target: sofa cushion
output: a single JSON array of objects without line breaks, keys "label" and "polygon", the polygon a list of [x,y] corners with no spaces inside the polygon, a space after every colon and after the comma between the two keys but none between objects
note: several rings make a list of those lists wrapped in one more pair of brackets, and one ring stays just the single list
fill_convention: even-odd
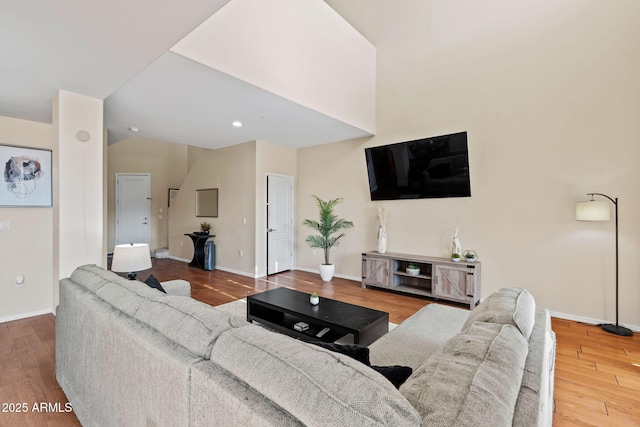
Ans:
[{"label": "sofa cushion", "polygon": [[179,296],[166,296],[165,298],[151,299],[145,300],[140,306],[133,317],[137,320],[153,328],[166,337],[204,359],[209,359],[213,344],[220,334],[229,329],[244,326],[248,324],[246,320],[231,314],[215,309],[211,306],[196,300]]},{"label": "sofa cushion", "polygon": [[391,383],[370,368],[344,355],[328,351],[264,329],[255,325],[225,331],[215,342],[210,360],[306,425],[330,425],[353,426],[386,425],[420,425],[420,416]]},{"label": "sofa cushion", "polygon": [[511,325],[502,325],[491,323],[475,322],[467,331],[452,338],[437,352],[427,359],[401,387],[400,391],[419,412],[425,425],[450,426],[511,426],[528,350],[527,342],[517,328]]},{"label": "sofa cushion", "polygon": [[462,330],[469,328],[474,322],[486,322],[502,324],[510,324],[518,328],[528,342],[530,338],[535,320],[536,303],[533,297],[527,290],[519,288],[503,288],[488,297],[471,312],[464,325]]},{"label": "sofa cushion", "polygon": [[202,358],[208,359],[214,342],[223,331],[231,328],[248,325],[246,320],[214,308],[197,300],[180,296],[168,295],[150,287],[144,283],[134,280],[125,279],[112,272],[104,270],[94,265],[85,265],[77,268],[70,277],[73,281],[101,298],[115,308],[140,322],[149,326],[172,341]]}]

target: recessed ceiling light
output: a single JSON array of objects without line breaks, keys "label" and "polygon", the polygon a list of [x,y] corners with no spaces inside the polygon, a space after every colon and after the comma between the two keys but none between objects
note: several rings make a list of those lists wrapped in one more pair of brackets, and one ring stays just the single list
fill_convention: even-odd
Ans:
[{"label": "recessed ceiling light", "polygon": [[242,127],[243,125],[243,123],[239,121],[238,122],[237,120],[232,122],[232,126],[237,127]]},{"label": "recessed ceiling light", "polygon": [[129,127],[128,129],[132,132],[137,132],[140,130],[136,127]]}]

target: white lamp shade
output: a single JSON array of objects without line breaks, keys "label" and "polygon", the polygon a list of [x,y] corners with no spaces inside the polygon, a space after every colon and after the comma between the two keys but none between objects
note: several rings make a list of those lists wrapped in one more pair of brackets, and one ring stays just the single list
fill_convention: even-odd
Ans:
[{"label": "white lamp shade", "polygon": [[136,272],[148,269],[152,267],[149,248],[148,244],[136,243],[130,244],[115,245],[113,256],[111,270],[115,272]]},{"label": "white lamp shade", "polygon": [[608,201],[588,201],[584,202],[576,202],[576,220],[581,221],[606,221],[610,220],[610,205]]}]

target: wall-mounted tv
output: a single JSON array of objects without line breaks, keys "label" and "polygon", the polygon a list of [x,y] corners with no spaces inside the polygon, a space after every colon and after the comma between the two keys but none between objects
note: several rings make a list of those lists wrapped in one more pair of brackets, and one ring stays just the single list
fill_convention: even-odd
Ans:
[{"label": "wall-mounted tv", "polygon": [[371,200],[417,199],[426,198],[471,197],[467,137],[467,131],[452,134],[397,143],[365,149],[366,160],[370,190]]}]

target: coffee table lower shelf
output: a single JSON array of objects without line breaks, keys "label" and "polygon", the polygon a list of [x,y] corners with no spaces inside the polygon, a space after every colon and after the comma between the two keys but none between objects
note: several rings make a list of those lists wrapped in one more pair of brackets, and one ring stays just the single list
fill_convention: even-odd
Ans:
[{"label": "coffee table lower shelf", "polygon": [[[255,321],[278,332],[307,341],[321,341],[329,343],[335,342],[345,337],[348,333],[342,332],[332,329],[331,325],[324,325],[316,323],[312,324],[309,319],[304,319],[299,316],[283,313],[270,313],[273,315],[264,317],[253,315],[248,317],[248,321]],[[304,322],[309,324],[309,328],[305,331],[299,331],[294,328],[294,325],[299,322]],[[321,337],[316,336],[324,327],[329,327],[331,330]]]}]

